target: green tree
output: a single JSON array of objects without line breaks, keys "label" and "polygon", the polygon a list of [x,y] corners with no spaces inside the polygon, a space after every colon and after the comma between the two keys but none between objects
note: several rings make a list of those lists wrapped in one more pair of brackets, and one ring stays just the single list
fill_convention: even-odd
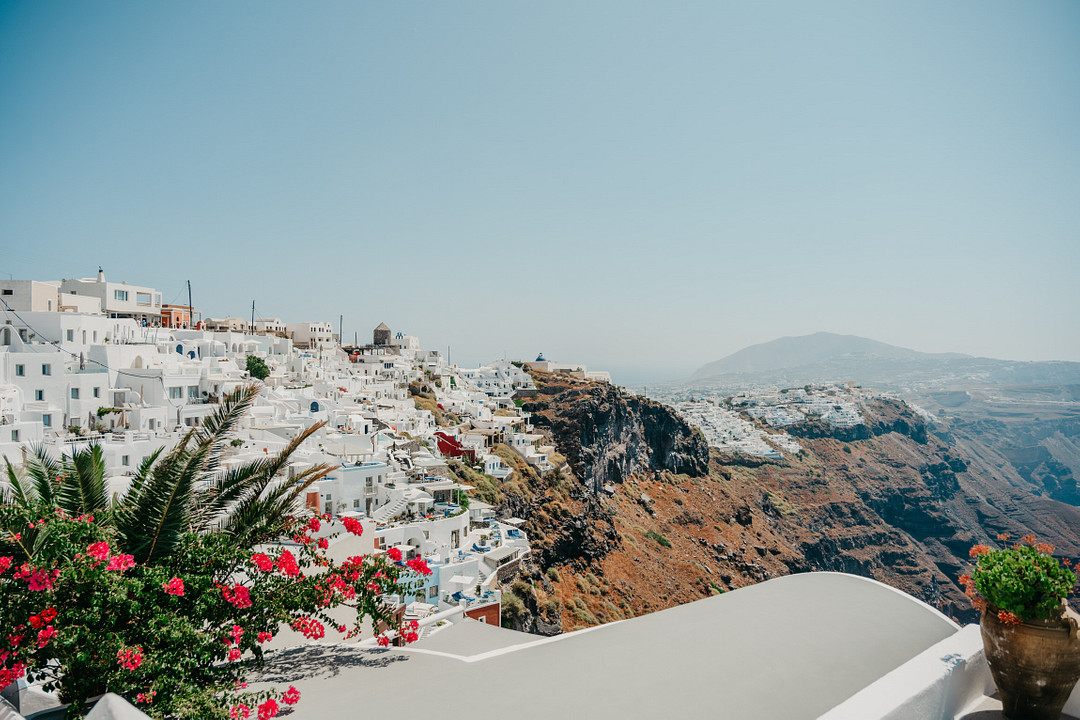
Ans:
[{"label": "green tree", "polygon": [[270,369],[262,358],[252,355],[246,357],[246,369],[251,376],[261,381],[270,375]]}]

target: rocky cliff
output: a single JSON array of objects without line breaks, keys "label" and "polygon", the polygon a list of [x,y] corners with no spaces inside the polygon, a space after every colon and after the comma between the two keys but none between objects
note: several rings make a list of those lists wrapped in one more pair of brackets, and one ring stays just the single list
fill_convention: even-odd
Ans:
[{"label": "rocky cliff", "polygon": [[560,470],[542,477],[511,455],[518,472],[493,500],[526,521],[536,552],[507,590],[504,616],[512,627],[549,634],[641,614],[796,571],[835,570],[873,577],[910,593],[965,621],[974,617],[956,579],[966,568],[970,545],[990,541],[1001,531],[1017,537],[1031,531],[1074,559],[1080,552],[1080,509],[1049,498],[1021,477],[1010,477],[967,453],[963,444],[936,433],[901,401],[879,400],[864,408],[865,425],[837,432],[818,424],[793,428],[805,450],[780,462],[707,452],[703,439],[663,405],[623,394],[611,386],[536,373],[537,393],[524,406],[566,459]]}]

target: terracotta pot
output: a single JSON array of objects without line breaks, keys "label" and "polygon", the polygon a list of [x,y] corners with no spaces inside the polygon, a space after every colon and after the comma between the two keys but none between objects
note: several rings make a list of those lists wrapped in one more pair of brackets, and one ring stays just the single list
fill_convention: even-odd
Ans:
[{"label": "terracotta pot", "polygon": [[980,622],[985,654],[1003,705],[1003,715],[1010,720],[1057,720],[1080,676],[1080,638],[1078,634],[1079,615],[1064,605],[1064,614],[1056,619],[1028,621],[1012,626],[1000,622],[993,607],[984,611]]}]

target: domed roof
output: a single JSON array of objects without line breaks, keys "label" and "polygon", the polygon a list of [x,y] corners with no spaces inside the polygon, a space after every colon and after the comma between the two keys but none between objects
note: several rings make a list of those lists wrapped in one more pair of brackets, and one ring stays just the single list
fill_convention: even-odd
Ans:
[{"label": "domed roof", "polygon": [[542,353],[540,353],[537,357],[535,361],[536,362],[546,362],[546,357],[545,359]]}]

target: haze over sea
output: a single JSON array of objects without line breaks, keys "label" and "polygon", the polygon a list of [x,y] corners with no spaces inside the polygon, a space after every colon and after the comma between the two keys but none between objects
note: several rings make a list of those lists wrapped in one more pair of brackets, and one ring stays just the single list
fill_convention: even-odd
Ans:
[{"label": "haze over sea", "polygon": [[0,3],[0,272],[21,280],[92,276],[102,264],[109,278],[158,287],[167,302],[185,300],[184,280],[192,280],[196,306],[213,317],[256,314],[291,321],[344,319],[344,335],[366,337],[381,320],[466,364],[538,354],[609,370],[624,384],[675,379],[750,344],[819,331],[853,334],[926,352],[954,352],[1018,360],[1080,360],[1080,202],[1080,4],[1073,2],[628,3],[457,3]]}]

